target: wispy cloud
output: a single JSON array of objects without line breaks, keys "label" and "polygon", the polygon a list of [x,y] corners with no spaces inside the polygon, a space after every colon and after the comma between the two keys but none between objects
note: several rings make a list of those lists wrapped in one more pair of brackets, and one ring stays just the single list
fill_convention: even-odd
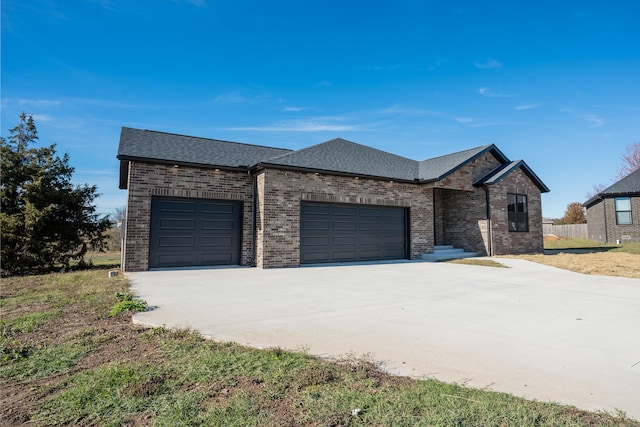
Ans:
[{"label": "wispy cloud", "polygon": [[380,72],[387,71],[392,71],[397,70],[401,68],[401,65],[393,65],[391,66],[374,66],[373,69]]},{"label": "wispy cloud", "polygon": [[233,127],[222,128],[222,130],[233,131],[247,131],[270,132],[309,132],[332,131],[360,131],[370,126],[366,125],[358,124],[339,123],[345,121],[344,117],[336,116],[338,117],[323,117],[284,121],[280,121],[274,124],[265,126]]},{"label": "wispy cloud", "polygon": [[604,119],[595,114],[591,113],[585,113],[569,108],[563,108],[559,111],[572,114],[576,117],[580,119],[584,120],[590,123],[589,128],[596,128],[604,125],[606,122]]},{"label": "wispy cloud", "polygon": [[503,64],[500,62],[496,60],[492,59],[489,59],[483,62],[475,62],[474,65],[476,68],[483,69],[491,69],[502,68]]},{"label": "wispy cloud", "polygon": [[321,87],[331,87],[332,85],[329,81],[325,80],[319,82],[318,83],[317,81],[316,86]]},{"label": "wispy cloud", "polygon": [[229,92],[231,93],[226,93],[218,95],[214,98],[214,102],[221,103],[231,103],[235,104],[244,103],[247,101],[247,98],[237,92]]},{"label": "wispy cloud", "polygon": [[186,3],[199,7],[203,7],[207,6],[207,0],[173,0],[177,3]]},{"label": "wispy cloud", "polygon": [[416,108],[406,107],[397,104],[390,107],[375,111],[378,113],[383,115],[394,114],[419,115],[438,116],[445,116],[445,114],[441,112],[434,110]]},{"label": "wispy cloud", "polygon": [[293,106],[286,106],[282,108],[282,111],[289,112],[298,112],[306,110],[308,108],[303,107]]},{"label": "wispy cloud", "polygon": [[28,106],[32,107],[41,108],[56,107],[61,105],[63,103],[59,100],[34,99],[20,99],[16,102],[21,106]]},{"label": "wispy cloud", "polygon": [[459,122],[460,123],[470,123],[474,122],[474,119],[465,117],[454,117],[455,121]]},{"label": "wispy cloud", "polygon": [[523,104],[525,105],[520,105],[513,108],[516,110],[528,110],[537,108],[541,105],[537,104]]},{"label": "wispy cloud", "polygon": [[483,87],[478,90],[478,93],[485,97],[502,98],[509,98],[517,96],[518,95],[512,94],[506,94],[498,92],[486,87]]}]

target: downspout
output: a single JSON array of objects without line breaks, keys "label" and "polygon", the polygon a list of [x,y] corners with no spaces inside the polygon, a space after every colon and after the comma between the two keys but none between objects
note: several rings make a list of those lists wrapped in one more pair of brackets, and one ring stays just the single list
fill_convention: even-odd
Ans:
[{"label": "downspout", "polygon": [[485,192],[486,204],[487,229],[487,248],[488,256],[493,256],[492,249],[491,213],[490,199],[489,188],[486,184],[481,184]]},{"label": "downspout", "polygon": [[602,200],[603,208],[603,212],[604,230],[605,240],[605,244],[608,244],[608,226],[606,212],[606,200],[603,196],[601,199]]},{"label": "downspout", "polygon": [[250,170],[248,170],[248,174],[253,177],[253,209],[252,232],[251,244],[252,256],[252,264],[255,268],[256,264],[256,242],[257,224],[256,226],[257,218],[257,175],[252,176]]}]

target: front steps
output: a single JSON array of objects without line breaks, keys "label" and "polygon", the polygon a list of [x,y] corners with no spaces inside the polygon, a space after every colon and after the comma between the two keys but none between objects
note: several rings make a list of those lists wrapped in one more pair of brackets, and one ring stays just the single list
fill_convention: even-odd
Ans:
[{"label": "front steps", "polygon": [[455,259],[467,258],[479,256],[477,252],[466,252],[462,249],[455,248],[451,245],[436,245],[433,253],[423,254],[422,257],[423,260],[433,262]]}]

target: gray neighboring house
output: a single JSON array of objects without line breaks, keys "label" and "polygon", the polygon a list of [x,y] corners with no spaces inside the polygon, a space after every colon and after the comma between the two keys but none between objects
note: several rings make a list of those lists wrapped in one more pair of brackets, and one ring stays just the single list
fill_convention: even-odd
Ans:
[{"label": "gray neighboring house", "polygon": [[618,243],[633,242],[640,243],[640,169],[638,169],[591,198],[583,204],[587,211],[588,235],[590,239],[606,243]]},{"label": "gray neighboring house", "polygon": [[510,161],[495,145],[487,145],[422,161],[413,160],[342,139],[335,139],[296,151],[123,127],[117,156],[120,161],[120,188],[128,190],[122,267],[128,272],[159,268],[225,265],[245,265],[263,268],[290,267],[306,264],[397,259],[417,259],[434,252],[436,245],[448,245],[485,255],[541,252],[543,248],[541,193],[550,191],[523,160]]}]

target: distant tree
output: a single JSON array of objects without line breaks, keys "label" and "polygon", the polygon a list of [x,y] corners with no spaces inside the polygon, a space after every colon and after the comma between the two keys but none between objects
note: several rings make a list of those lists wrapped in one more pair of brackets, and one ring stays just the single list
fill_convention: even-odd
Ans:
[{"label": "distant tree", "polygon": [[626,148],[626,154],[622,158],[623,163],[618,172],[616,179],[617,180],[621,179],[628,175],[636,170],[640,169],[640,140],[634,144],[631,145]]},{"label": "distant tree", "polygon": [[561,221],[563,225],[564,224],[583,224],[587,222],[584,209],[579,202],[573,202],[568,205],[564,215]]},{"label": "distant tree", "polygon": [[0,138],[1,160],[1,199],[0,222],[2,233],[1,266],[3,274],[20,274],[44,272],[67,268],[75,261],[81,264],[88,249],[101,250],[105,244],[103,234],[109,227],[109,218],[99,218],[93,203],[98,196],[96,186],[73,186],[70,180],[75,169],[70,166],[68,153],[61,157],[56,154],[55,145],[39,148],[31,146],[39,139],[33,117],[22,113],[19,124],[11,130],[8,139]]}]

